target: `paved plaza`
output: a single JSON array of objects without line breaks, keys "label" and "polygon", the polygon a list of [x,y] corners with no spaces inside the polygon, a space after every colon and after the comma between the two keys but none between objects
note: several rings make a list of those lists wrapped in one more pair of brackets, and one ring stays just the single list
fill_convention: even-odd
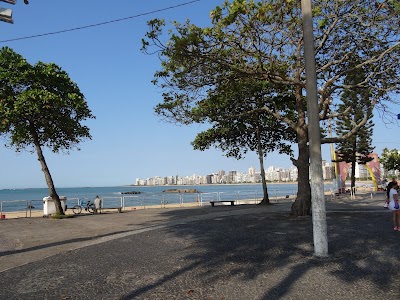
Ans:
[{"label": "paved plaza", "polygon": [[360,194],[353,200],[346,196],[327,198],[327,216],[329,243],[329,257],[322,259],[313,256],[312,221],[310,217],[295,218],[289,215],[291,202],[286,200],[270,206],[247,205],[185,208],[162,208],[96,215],[84,215],[69,219],[57,220],[38,218],[0,220],[0,299],[234,299],[400,299],[400,232],[393,231],[390,212],[382,208],[384,194]]}]

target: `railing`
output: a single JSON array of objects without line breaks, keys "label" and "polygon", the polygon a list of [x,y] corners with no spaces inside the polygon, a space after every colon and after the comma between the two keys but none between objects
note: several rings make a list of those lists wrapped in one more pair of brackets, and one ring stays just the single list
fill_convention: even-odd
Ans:
[{"label": "railing", "polygon": [[180,195],[181,199],[180,206],[182,207],[186,205],[184,204],[188,204],[190,203],[195,205],[196,206],[200,206],[201,200],[201,194],[197,193],[192,194],[188,193],[186,194],[182,194]]},{"label": "railing", "polygon": [[[33,216],[32,215],[32,211],[36,210],[40,210],[37,208],[38,206],[37,202],[43,205],[43,200],[6,200],[4,201],[0,201],[0,219],[5,219],[7,214],[17,215],[18,217],[25,214],[25,218]],[[11,206],[12,210],[6,208]],[[42,210],[42,206],[41,207]]]},{"label": "railing", "polygon": [[131,207],[134,209],[136,209],[136,207],[143,207],[143,200],[141,197],[134,195],[136,196],[123,196],[122,199],[122,206],[124,210],[125,208],[126,207]]},{"label": "railing", "polygon": [[67,198],[66,204],[67,206],[67,211],[70,207],[71,208],[76,205],[82,205],[82,199],[80,198]]},{"label": "railing", "polygon": [[287,191],[275,190],[277,189],[273,190],[268,189],[268,193],[270,201],[275,203],[278,202],[278,199],[287,198],[291,198],[293,202],[297,194],[297,190],[294,189],[289,192]]},{"label": "railing", "polygon": [[[101,197],[101,207],[109,208],[116,207],[122,207],[123,210],[145,209],[150,206],[156,206],[160,205],[161,208],[191,206],[200,206],[209,205],[210,201],[235,200],[235,204],[258,204],[263,198],[263,193],[259,191],[250,190],[246,191],[219,192],[199,193],[155,193],[151,194],[145,193],[126,196],[112,197]],[[14,214],[19,211],[19,217],[32,217],[32,211],[43,211],[43,200],[4,200],[0,202],[0,218],[3,219],[6,217],[3,213]],[[281,198],[285,198],[296,195],[297,190],[292,190],[288,195],[288,191],[272,190],[268,190],[270,200],[276,202]],[[76,205],[84,205],[88,200],[93,201],[93,199],[81,198],[68,198],[66,201],[67,211]]]},{"label": "railing", "polygon": [[203,206],[203,203],[206,202],[206,203],[212,201],[219,201],[221,200],[220,196],[220,192],[213,192],[209,193],[203,193],[199,194],[200,196],[200,206]]},{"label": "railing", "polygon": [[124,197],[102,197],[101,200],[101,208],[123,207],[124,207]]},{"label": "railing", "polygon": [[182,194],[173,193],[167,194],[169,193],[162,193],[156,194],[143,194],[143,208],[146,208],[146,206],[156,205],[160,204],[161,208],[165,208],[169,205],[182,206],[183,200]]}]

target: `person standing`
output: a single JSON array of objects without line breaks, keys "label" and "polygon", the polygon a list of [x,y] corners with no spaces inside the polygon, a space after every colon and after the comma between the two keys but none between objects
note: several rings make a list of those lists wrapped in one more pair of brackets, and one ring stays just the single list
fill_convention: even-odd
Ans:
[{"label": "person standing", "polygon": [[101,200],[99,196],[97,195],[94,201],[94,212],[97,213],[101,211]]},{"label": "person standing", "polygon": [[397,183],[395,179],[396,178],[392,178],[392,181],[388,183],[386,190],[387,195],[385,208],[389,208],[390,196],[389,194],[391,189],[394,185],[395,184]]},{"label": "person standing", "polygon": [[392,212],[393,216],[393,220],[394,230],[399,231],[400,231],[400,211],[398,193],[398,183],[396,182],[390,190],[389,194],[390,200],[389,204],[389,208]]}]

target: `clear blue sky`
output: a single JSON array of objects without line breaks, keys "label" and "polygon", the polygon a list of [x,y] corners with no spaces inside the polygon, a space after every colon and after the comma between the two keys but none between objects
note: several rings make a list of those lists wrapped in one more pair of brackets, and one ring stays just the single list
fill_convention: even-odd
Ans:
[{"label": "clear blue sky", "polygon": [[[11,47],[33,64],[38,61],[53,62],[62,67],[79,86],[96,118],[88,123],[93,139],[81,144],[81,151],[72,151],[69,155],[44,152],[56,187],[109,186],[132,184],[137,177],[142,178],[156,176],[206,174],[220,170],[245,172],[251,165],[259,169],[256,153],[249,153],[245,159],[239,161],[225,157],[217,150],[193,151],[190,143],[198,132],[205,128],[197,125],[186,127],[163,123],[154,113],[153,107],[162,100],[160,91],[151,84],[154,72],[161,66],[157,57],[144,55],[140,50],[141,41],[147,29],[146,21],[155,18],[164,18],[168,21],[176,20],[183,22],[188,18],[197,25],[204,26],[209,24],[209,12],[224,0],[202,0],[192,4],[115,23],[55,35],[4,43],[0,43],[0,47],[5,46]],[[157,0],[83,1],[47,1],[31,0],[28,6],[21,0],[14,6],[1,2],[0,6],[13,9],[14,24],[0,23],[0,40],[4,40],[63,30],[143,14],[188,2],[191,0],[177,0],[161,1]],[[0,188],[22,188],[45,187],[45,181],[36,154],[26,153],[17,154],[12,150],[7,149],[0,143]],[[396,123],[388,129],[378,120],[374,136],[374,145],[379,155],[384,147],[399,148],[398,138],[389,138],[399,130]],[[291,163],[286,155],[269,154],[265,166],[290,167]],[[323,158],[329,160],[329,147],[323,146]]]}]

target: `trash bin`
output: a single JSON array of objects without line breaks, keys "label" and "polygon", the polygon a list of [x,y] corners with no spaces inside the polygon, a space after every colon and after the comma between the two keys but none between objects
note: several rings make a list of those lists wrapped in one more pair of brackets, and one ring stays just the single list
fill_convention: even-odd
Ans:
[{"label": "trash bin", "polygon": [[[49,196],[43,198],[43,205],[44,203],[43,210],[44,216],[48,216],[56,213],[56,208],[55,201]],[[67,198],[64,196],[59,196],[61,203],[62,208],[65,213],[66,208],[66,204]]]}]

